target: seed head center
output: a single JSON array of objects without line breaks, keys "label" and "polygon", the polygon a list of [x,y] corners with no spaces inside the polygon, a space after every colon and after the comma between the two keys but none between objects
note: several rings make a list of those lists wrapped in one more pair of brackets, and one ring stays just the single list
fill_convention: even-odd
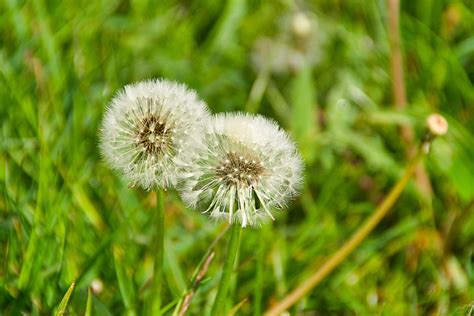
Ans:
[{"label": "seed head center", "polygon": [[140,120],[136,130],[136,146],[142,149],[147,155],[151,155],[157,158],[162,155],[166,148],[171,145],[172,135],[172,130],[167,127],[164,121],[163,121],[156,115],[151,114],[146,116]]},{"label": "seed head center", "polygon": [[257,159],[242,155],[232,151],[227,153],[224,160],[220,164],[217,168],[216,173],[223,181],[229,185],[233,185],[238,184],[246,186],[249,186],[258,181],[261,177],[264,172],[264,167],[262,163]]}]

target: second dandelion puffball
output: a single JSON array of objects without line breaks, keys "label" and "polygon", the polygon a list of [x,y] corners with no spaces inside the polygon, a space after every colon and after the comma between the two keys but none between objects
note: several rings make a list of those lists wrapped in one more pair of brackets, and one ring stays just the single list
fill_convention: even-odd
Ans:
[{"label": "second dandelion puffball", "polygon": [[113,169],[117,170],[133,185],[139,185],[146,189],[157,188],[167,188],[175,185],[178,177],[180,162],[185,160],[188,148],[195,142],[199,142],[208,119],[208,110],[206,104],[197,97],[196,93],[185,86],[168,80],[158,79],[144,81],[126,86],[113,99],[107,108],[100,132],[100,148],[105,159]]},{"label": "second dandelion puffball", "polygon": [[212,119],[207,127],[203,141],[193,150],[193,155],[189,155],[179,188],[183,200],[192,208],[198,208],[209,214],[212,218],[224,220],[230,223],[238,223],[245,227],[259,224],[266,219],[274,219],[273,210],[284,208],[289,200],[297,194],[302,182],[303,163],[295,145],[286,133],[273,121],[260,116],[254,116],[237,113],[217,115]]}]

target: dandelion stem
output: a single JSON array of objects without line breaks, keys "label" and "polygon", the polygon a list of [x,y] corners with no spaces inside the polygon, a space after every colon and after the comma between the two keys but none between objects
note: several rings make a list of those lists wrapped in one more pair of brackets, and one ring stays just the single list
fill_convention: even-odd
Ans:
[{"label": "dandelion stem", "polygon": [[222,315],[221,310],[222,309],[226,299],[226,296],[230,286],[230,281],[235,260],[239,247],[241,231],[241,225],[235,224],[231,224],[231,234],[228,247],[228,251],[225,260],[221,277],[217,293],[211,312],[211,316],[217,316]]},{"label": "dandelion stem", "polygon": [[260,241],[257,249],[256,258],[256,272],[254,286],[254,290],[253,311],[253,315],[258,316],[262,315],[262,293],[264,286],[264,272],[265,258],[265,254],[267,247],[267,243],[268,229],[269,225],[265,225],[261,227],[259,233],[259,237]]},{"label": "dandelion stem", "polygon": [[368,235],[388,212],[397,200],[413,174],[419,162],[423,156],[424,152],[423,148],[421,148],[407,166],[403,175],[375,211],[341,248],[340,248],[314,273],[306,280],[289,294],[282,300],[267,311],[264,316],[275,316],[280,314],[300,300],[311,290],[315,287],[337,267],[343,260],[347,258]]},{"label": "dandelion stem", "polygon": [[165,198],[163,190],[159,189],[156,192],[156,214],[154,214],[155,220],[155,230],[154,250],[156,254],[155,256],[153,282],[152,301],[153,299],[152,308],[152,315],[161,315],[161,299],[163,275],[164,240],[164,198]]}]

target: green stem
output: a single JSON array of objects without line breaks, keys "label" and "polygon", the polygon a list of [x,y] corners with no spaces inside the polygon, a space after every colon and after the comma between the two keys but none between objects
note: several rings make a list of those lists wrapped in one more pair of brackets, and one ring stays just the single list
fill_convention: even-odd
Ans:
[{"label": "green stem", "polygon": [[258,233],[259,235],[259,244],[257,249],[256,260],[256,273],[254,285],[254,294],[253,311],[253,315],[258,316],[262,315],[262,296],[264,280],[264,270],[265,258],[267,234],[268,229],[269,225],[262,226]]},{"label": "green stem", "polygon": [[225,302],[226,296],[230,286],[230,281],[235,260],[239,247],[241,231],[242,230],[241,226],[237,224],[233,224],[231,227],[231,234],[229,242],[227,255],[224,263],[223,270],[218,289],[217,293],[211,312],[211,316],[218,316],[222,315],[221,310]]},{"label": "green stem", "polygon": [[152,304],[151,315],[161,315],[161,298],[163,275],[164,242],[164,215],[165,211],[164,200],[165,198],[163,190],[159,189],[155,192],[157,197],[155,220],[155,226],[156,232],[154,243],[154,250],[156,253],[154,265],[153,285]]}]

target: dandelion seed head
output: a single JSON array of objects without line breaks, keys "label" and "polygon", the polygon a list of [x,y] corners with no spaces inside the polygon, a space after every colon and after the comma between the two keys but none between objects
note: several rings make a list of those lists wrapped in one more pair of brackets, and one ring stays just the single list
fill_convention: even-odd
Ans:
[{"label": "dandelion seed head", "polygon": [[445,135],[448,131],[448,123],[446,119],[441,115],[436,113],[429,115],[427,119],[427,125],[429,129],[432,134],[437,136],[441,136]]},{"label": "dandelion seed head", "polygon": [[306,38],[310,35],[312,31],[312,27],[311,20],[308,18],[306,14],[302,12],[297,12],[292,18],[291,22],[292,30],[297,36],[302,38]]},{"label": "dandelion seed head", "polygon": [[93,293],[97,295],[101,293],[102,292],[104,287],[103,282],[99,279],[95,279],[91,282],[90,286]]},{"label": "dandelion seed head", "polygon": [[215,115],[208,125],[204,141],[198,144],[194,150],[199,158],[189,159],[185,164],[186,171],[178,188],[183,199],[191,208],[200,208],[211,217],[218,220],[224,220],[230,223],[238,223],[245,227],[257,225],[266,220],[274,218],[273,214],[275,209],[283,209],[291,198],[298,194],[303,175],[303,163],[295,145],[290,139],[287,133],[280,128],[275,122],[261,116],[254,116],[237,113]]},{"label": "dandelion seed head", "polygon": [[105,159],[113,169],[117,170],[129,181],[132,186],[139,185],[146,189],[154,187],[168,188],[175,185],[180,166],[186,155],[192,155],[186,148],[201,141],[202,132],[208,118],[208,112],[206,104],[199,100],[195,92],[178,83],[162,79],[155,79],[128,85],[113,98],[106,110],[100,133],[100,148]]}]

